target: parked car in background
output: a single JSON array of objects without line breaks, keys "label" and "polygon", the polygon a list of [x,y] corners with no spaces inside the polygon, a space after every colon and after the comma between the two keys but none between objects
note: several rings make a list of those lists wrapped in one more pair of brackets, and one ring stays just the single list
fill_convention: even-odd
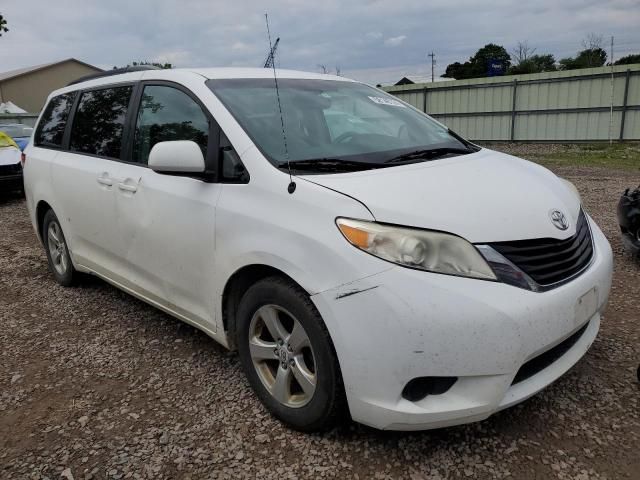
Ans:
[{"label": "parked car in background", "polygon": [[0,131],[0,192],[4,193],[14,191],[21,191],[23,188],[23,170],[21,160],[21,151],[11,137]]},{"label": "parked car in background", "polygon": [[627,189],[620,198],[617,208],[617,215],[618,221],[622,234],[622,239],[625,246],[634,256],[640,254],[640,186],[633,190]]},{"label": "parked car in background", "polygon": [[199,328],[226,347],[238,349],[242,367],[258,397],[275,416],[294,428],[309,431],[333,426],[347,409],[352,419],[381,429],[416,430],[477,421],[530,397],[563,375],[583,356],[596,337],[611,285],[612,253],[605,236],[583,208],[576,187],[541,166],[470,143],[417,109],[375,88],[340,77],[280,70],[276,88],[271,69],[179,69],[106,73],[53,92],[38,121],[34,138],[25,151],[25,186],[29,216],[46,252],[53,277],[62,285],[71,286],[80,272],[91,273]]},{"label": "parked car in background", "polygon": [[18,147],[22,150],[26,147],[33,132],[33,128],[22,124],[0,124],[0,132],[3,132],[14,140]]}]

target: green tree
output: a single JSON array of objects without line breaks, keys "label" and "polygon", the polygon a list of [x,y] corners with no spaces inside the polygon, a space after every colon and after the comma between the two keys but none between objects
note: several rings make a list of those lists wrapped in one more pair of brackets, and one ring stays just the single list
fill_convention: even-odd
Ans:
[{"label": "green tree", "polygon": [[512,62],[512,68],[517,67],[528,60],[535,53],[536,49],[529,46],[527,41],[522,42],[518,42],[516,48],[510,54]]},{"label": "green tree", "polygon": [[469,62],[465,62],[465,64],[461,64],[460,62],[455,62],[448,65],[446,68],[445,74],[442,75],[442,77],[458,79],[467,78],[466,73],[467,69],[469,69]]},{"label": "green tree", "polygon": [[10,30],[6,27],[7,23],[2,14],[0,14],[0,36],[2,36],[2,33],[7,32]]},{"label": "green tree", "polygon": [[582,50],[574,57],[570,57],[559,60],[559,68],[562,70],[566,70],[599,67],[605,65],[607,58],[607,54],[603,47],[603,37],[594,33],[590,33],[582,42]]},{"label": "green tree", "polygon": [[623,65],[636,64],[640,64],[640,54],[631,54],[620,58],[614,62],[614,65]]},{"label": "green tree", "polygon": [[135,61],[130,64],[128,64],[124,67],[120,67],[114,66],[113,69],[124,68],[134,66],[152,66],[157,67],[161,69],[170,69],[172,68],[172,64],[168,63],[150,62],[146,61],[142,61],[138,62]]},{"label": "green tree", "polygon": [[509,70],[509,74],[526,74],[553,71],[557,70],[555,58],[553,54],[538,54],[530,56],[516,65],[512,66]]},{"label": "green tree", "polygon": [[559,60],[560,70],[567,70],[598,67],[605,65],[607,58],[607,53],[603,48],[598,47],[594,48],[586,49],[579,52],[576,57],[570,57]]},{"label": "green tree", "polygon": [[445,73],[442,77],[460,79],[486,77],[488,72],[489,62],[493,62],[502,63],[505,72],[511,65],[510,57],[505,48],[502,46],[490,43],[479,49],[468,61],[463,64],[456,62],[447,66]]}]

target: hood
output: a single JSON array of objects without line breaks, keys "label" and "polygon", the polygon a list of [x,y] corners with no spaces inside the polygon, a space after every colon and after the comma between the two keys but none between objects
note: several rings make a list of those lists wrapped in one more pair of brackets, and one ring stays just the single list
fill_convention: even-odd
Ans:
[{"label": "hood", "polygon": [[0,146],[0,166],[9,165],[13,165],[21,162],[21,154],[20,150],[16,147],[12,146]]},{"label": "hood", "polygon": [[[454,233],[474,243],[505,241],[539,238],[565,239],[574,234],[580,208],[579,198],[564,182],[547,169],[531,162],[483,148],[476,153],[433,161],[366,171],[340,174],[302,176],[304,179],[350,196],[365,204],[377,221]],[[569,229],[562,231],[555,227],[550,218],[551,210],[560,210],[569,221]]]}]

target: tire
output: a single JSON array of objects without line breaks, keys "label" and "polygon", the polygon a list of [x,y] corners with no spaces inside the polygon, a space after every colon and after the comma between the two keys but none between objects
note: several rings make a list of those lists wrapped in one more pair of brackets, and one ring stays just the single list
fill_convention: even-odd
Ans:
[{"label": "tire", "polygon": [[[324,322],[306,293],[291,281],[280,277],[270,277],[259,281],[248,289],[240,301],[236,319],[236,341],[242,366],[250,384],[261,401],[274,416],[293,429],[308,432],[330,429],[344,416],[346,403],[344,389],[336,353]],[[275,337],[281,337],[281,345]]]},{"label": "tire", "polygon": [[68,287],[73,285],[78,275],[73,266],[67,245],[60,223],[55,214],[52,210],[48,210],[44,216],[42,230],[42,238],[48,261],[49,268],[57,283],[63,286]]}]

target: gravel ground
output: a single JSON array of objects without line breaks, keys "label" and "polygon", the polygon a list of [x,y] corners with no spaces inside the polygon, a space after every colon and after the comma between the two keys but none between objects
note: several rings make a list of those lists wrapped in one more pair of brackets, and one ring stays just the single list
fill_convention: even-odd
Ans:
[{"label": "gravel ground", "polygon": [[477,424],[417,433],[380,432],[352,423],[320,436],[291,432],[272,419],[250,391],[235,354],[227,352],[203,334],[96,279],[89,278],[78,288],[66,289],[55,284],[47,270],[45,255],[30,226],[24,202],[18,198],[0,197],[0,347],[0,478],[279,478],[408,478],[413,480],[451,478],[520,478],[598,479],[640,478],[640,388],[634,377],[640,356],[638,308],[640,304],[640,267],[622,250],[615,219],[615,207],[620,191],[640,181],[627,173],[566,167],[557,171],[577,184],[587,208],[609,237],[616,257],[613,289],[601,332],[587,356],[558,382],[528,401]]}]

